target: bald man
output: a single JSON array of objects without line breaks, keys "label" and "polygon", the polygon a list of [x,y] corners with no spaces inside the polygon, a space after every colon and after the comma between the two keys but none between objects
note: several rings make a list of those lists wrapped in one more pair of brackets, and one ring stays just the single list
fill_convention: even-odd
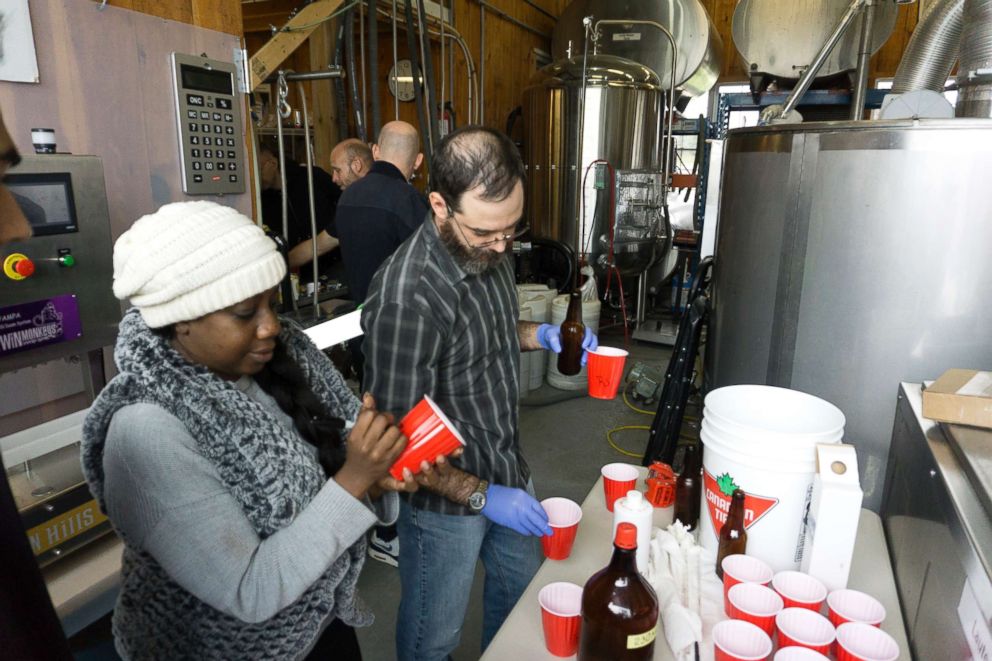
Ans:
[{"label": "bald man", "polygon": [[[366,144],[357,139],[351,138],[338,143],[331,152],[330,161],[333,182],[343,191],[354,182],[368,174],[373,162],[372,150]],[[339,240],[332,233],[336,228],[336,207],[330,221],[317,233],[316,240],[318,258],[328,253],[339,245]],[[313,254],[313,239],[306,239],[292,248],[289,252],[287,258],[290,267],[299,267],[311,261]]]},{"label": "bald man", "polygon": [[336,219],[336,223],[345,269],[345,279],[355,303],[363,302],[373,275],[382,263],[423,223],[429,208],[423,196],[408,182],[423,161],[418,131],[411,125],[401,121],[391,121],[384,126],[371,150],[375,160],[367,176],[350,184],[339,200]]},{"label": "bald man", "polygon": [[[71,661],[72,657],[30,545],[8,483],[4,466],[0,461],[0,535],[4,540],[0,545],[0,596],[0,641],[5,659],[54,659]],[[32,236],[32,229],[8,188],[2,183],[8,169],[18,164],[22,160],[0,116],[0,246],[26,241]],[[17,251],[12,248],[0,249],[0,260],[10,252]]]}]

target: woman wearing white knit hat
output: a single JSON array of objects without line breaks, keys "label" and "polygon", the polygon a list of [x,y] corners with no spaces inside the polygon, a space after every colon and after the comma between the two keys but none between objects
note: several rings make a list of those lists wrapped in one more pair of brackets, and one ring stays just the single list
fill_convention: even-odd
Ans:
[{"label": "woman wearing white knit hat", "polygon": [[394,491],[416,489],[411,475],[402,483],[388,478],[388,469],[407,442],[388,416],[376,412],[370,395],[360,403],[325,356],[294,325],[282,324],[273,309],[276,288],[287,269],[273,242],[245,216],[211,201],[169,204],[140,220],[115,243],[114,293],[134,306],[122,319],[114,356],[120,372],[98,397],[86,419],[83,435],[83,466],[90,487],[125,543],[122,586],[113,621],[116,648],[125,659],[236,659],[361,658],[353,627],[370,624],[371,616],[355,596],[355,584],[365,556],[365,532],[375,523],[390,523],[399,509]]}]

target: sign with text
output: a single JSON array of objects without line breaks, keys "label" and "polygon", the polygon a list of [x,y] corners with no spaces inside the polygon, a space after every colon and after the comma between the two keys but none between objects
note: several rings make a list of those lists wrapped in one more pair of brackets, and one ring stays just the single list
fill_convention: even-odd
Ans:
[{"label": "sign with text", "polygon": [[82,328],[76,295],[66,294],[47,299],[8,306],[0,307],[0,357],[48,345],[71,341],[82,337]]}]

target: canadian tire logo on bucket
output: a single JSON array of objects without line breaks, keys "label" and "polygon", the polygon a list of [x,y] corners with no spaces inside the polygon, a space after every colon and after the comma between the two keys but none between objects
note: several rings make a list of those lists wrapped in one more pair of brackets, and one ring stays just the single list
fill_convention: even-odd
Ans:
[{"label": "canadian tire logo on bucket", "polygon": [[[714,531],[718,535],[727,518],[733,492],[740,487],[729,473],[724,473],[717,478],[704,469],[705,497]],[[779,499],[760,496],[745,492],[745,510],[744,517],[745,529],[750,528],[779,503]]]}]

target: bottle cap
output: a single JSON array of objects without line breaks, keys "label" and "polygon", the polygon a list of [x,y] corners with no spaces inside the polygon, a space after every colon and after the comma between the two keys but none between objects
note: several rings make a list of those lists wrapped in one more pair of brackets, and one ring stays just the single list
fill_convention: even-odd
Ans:
[{"label": "bottle cap", "polygon": [[624,549],[636,549],[637,545],[636,541],[637,529],[635,525],[628,522],[624,522],[617,525],[614,546]]}]

